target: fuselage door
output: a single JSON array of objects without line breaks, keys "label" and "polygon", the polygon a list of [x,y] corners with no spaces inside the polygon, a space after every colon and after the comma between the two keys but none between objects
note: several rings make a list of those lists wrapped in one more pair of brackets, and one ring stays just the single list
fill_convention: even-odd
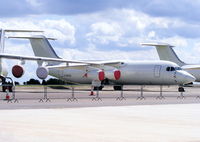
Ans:
[{"label": "fuselage door", "polygon": [[154,70],[154,77],[160,77],[160,74],[161,68],[163,66],[159,65],[155,65]]}]

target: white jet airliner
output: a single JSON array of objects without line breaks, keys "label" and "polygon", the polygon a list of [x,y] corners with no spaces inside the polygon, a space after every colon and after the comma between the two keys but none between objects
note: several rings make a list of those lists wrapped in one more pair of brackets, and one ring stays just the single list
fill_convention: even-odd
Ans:
[{"label": "white jet airliner", "polygon": [[[36,57],[30,57],[14,55],[6,54],[0,54],[0,58],[17,59],[22,61],[27,60],[38,60],[38,67],[36,71],[37,76],[41,79],[45,79],[49,75],[53,76],[65,81],[70,82],[86,84],[91,84],[94,86],[100,86],[99,89],[101,89],[100,85],[105,84],[110,84],[114,85],[114,90],[120,90],[121,86],[118,85],[124,85],[128,84],[137,85],[181,85],[195,81],[195,77],[187,72],[182,70],[178,65],[172,62],[166,61],[134,61],[130,62],[122,61],[80,61],[66,60],[59,57],[55,52],[49,42],[48,39],[43,36],[33,36],[31,37],[10,37],[13,38],[25,38],[29,39],[33,50]],[[12,72],[15,77],[21,77],[24,72],[22,65],[16,65],[12,67]]]},{"label": "white jet airliner", "polygon": [[155,46],[160,59],[161,60],[170,61],[175,63],[179,65],[184,70],[191,74],[195,77],[197,82],[200,82],[200,64],[187,64],[179,59],[177,55],[174,51],[173,48],[175,46],[169,45],[171,44],[161,43],[141,43],[141,45],[148,46]]}]

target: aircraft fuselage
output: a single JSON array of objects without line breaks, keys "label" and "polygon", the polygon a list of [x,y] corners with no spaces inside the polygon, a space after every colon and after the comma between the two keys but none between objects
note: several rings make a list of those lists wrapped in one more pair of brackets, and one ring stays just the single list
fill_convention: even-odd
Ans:
[{"label": "aircraft fuselage", "polygon": [[[121,74],[120,78],[117,80],[112,80],[115,84],[130,85],[172,85],[189,83],[193,81],[194,81],[194,77],[192,76],[188,73],[182,70],[180,70],[180,67],[176,64],[171,62],[165,61],[155,61],[151,62],[143,61],[138,61],[136,62],[125,62],[118,67],[119,71],[120,70]],[[91,84],[91,83],[94,79],[88,77],[83,75],[87,72],[85,70],[73,69],[59,69],[51,68],[49,74],[58,78],[65,81],[84,84]],[[168,67],[179,68],[179,70],[167,71],[166,68]],[[110,78],[106,76],[111,73],[106,73],[111,70],[110,69],[108,70],[104,69],[105,75],[105,77],[109,79]],[[114,71],[115,67],[113,67]]]}]

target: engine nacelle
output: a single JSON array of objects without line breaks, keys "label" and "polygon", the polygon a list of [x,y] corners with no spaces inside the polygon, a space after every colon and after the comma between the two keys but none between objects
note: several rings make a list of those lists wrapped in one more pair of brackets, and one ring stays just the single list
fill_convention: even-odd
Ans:
[{"label": "engine nacelle", "polygon": [[20,65],[14,65],[12,68],[12,73],[14,77],[19,78],[23,76],[24,72],[24,70],[22,66]]},{"label": "engine nacelle", "polygon": [[36,74],[38,78],[42,79],[46,79],[49,73],[49,69],[45,67],[38,67],[36,71]]},{"label": "engine nacelle", "polygon": [[106,78],[113,80],[119,80],[121,76],[121,71],[117,69],[113,70],[109,70],[105,71],[105,74]]},{"label": "engine nacelle", "polygon": [[119,70],[114,70],[114,74],[115,80],[119,80],[121,76],[121,71]]},{"label": "engine nacelle", "polygon": [[87,73],[88,78],[91,78],[93,80],[97,80],[101,81],[105,79],[105,74],[103,70],[98,70],[100,71],[91,71]]}]

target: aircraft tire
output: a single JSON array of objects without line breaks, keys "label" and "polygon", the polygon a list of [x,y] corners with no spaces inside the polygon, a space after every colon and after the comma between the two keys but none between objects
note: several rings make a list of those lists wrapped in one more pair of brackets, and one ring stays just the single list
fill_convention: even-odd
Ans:
[{"label": "aircraft tire", "polygon": [[114,90],[122,90],[122,86],[113,86]]},{"label": "aircraft tire", "polygon": [[185,92],[185,89],[183,87],[179,87],[178,90],[178,92]]},{"label": "aircraft tire", "polygon": [[6,92],[6,86],[2,86],[2,92]]},{"label": "aircraft tire", "polygon": [[103,88],[103,86],[98,86],[100,87],[94,87],[94,90],[102,90]]},{"label": "aircraft tire", "polygon": [[9,88],[9,92],[13,92],[12,87],[13,86],[9,86],[8,90]]}]

